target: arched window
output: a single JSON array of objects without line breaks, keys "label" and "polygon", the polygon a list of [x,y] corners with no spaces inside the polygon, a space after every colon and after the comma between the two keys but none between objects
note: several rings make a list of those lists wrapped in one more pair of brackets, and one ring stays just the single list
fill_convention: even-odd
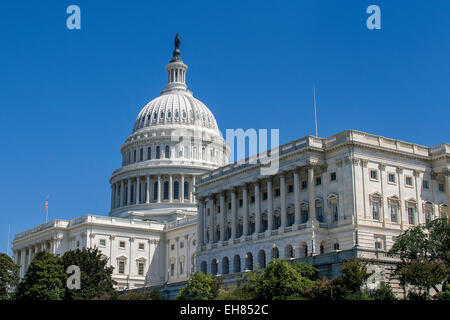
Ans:
[{"label": "arched window", "polygon": [[258,266],[260,269],[264,269],[266,265],[266,255],[264,250],[260,250],[258,253]]},{"label": "arched window", "polygon": [[239,255],[235,255],[233,261],[233,271],[234,273],[238,273],[241,272],[240,257]]},{"label": "arched window", "polygon": [[153,190],[154,192],[154,200],[156,201],[158,197],[158,182],[156,182],[155,181]]},{"label": "arched window", "polygon": [[165,158],[168,159],[170,158],[170,149],[168,145],[166,145],[165,148]]},{"label": "arched window", "polygon": [[246,270],[248,270],[252,271],[253,269],[253,256],[251,252],[248,252],[246,255]]},{"label": "arched window", "polygon": [[188,199],[189,197],[189,182],[185,181],[184,184],[184,199]]},{"label": "arched window", "polygon": [[201,270],[200,268],[201,272],[203,272],[205,275],[207,272],[207,265],[206,261],[202,261],[201,264]]},{"label": "arched window", "polygon": [[164,200],[168,200],[169,198],[169,182],[167,181],[164,182],[164,187],[163,198]]},{"label": "arched window", "polygon": [[217,275],[218,263],[217,259],[213,259],[211,262],[211,274],[213,275]]},{"label": "arched window", "polygon": [[148,160],[151,160],[152,159],[151,152],[151,147],[148,147],[147,154],[148,152],[147,156]]},{"label": "arched window", "polygon": [[278,259],[279,257],[279,251],[277,247],[273,247],[272,250],[272,259]]},{"label": "arched window", "polygon": [[136,150],[134,150],[134,157],[133,160],[134,158],[133,162],[136,162]]},{"label": "arched window", "polygon": [[140,161],[143,161],[143,148],[141,148],[140,151]]},{"label": "arched window", "polygon": [[156,159],[160,159],[160,146],[157,146],[156,149]]},{"label": "arched window", "polygon": [[224,257],[222,260],[222,274],[229,274],[229,261],[228,257]]},{"label": "arched window", "polygon": [[179,183],[180,182],[176,181],[174,183],[174,199],[178,200],[179,198]]},{"label": "arched window", "polygon": [[288,244],[285,248],[285,258],[289,259],[290,258],[294,258],[294,251],[292,245]]}]

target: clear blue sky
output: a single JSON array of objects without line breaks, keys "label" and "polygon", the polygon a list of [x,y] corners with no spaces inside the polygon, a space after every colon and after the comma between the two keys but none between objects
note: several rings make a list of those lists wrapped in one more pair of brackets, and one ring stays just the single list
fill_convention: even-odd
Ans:
[{"label": "clear blue sky", "polygon": [[[450,1],[324,1],[158,1],[5,1],[0,2],[0,101],[1,111],[0,204],[0,251],[6,251],[8,223],[13,234],[45,222],[44,200],[50,193],[49,218],[71,219],[86,214],[107,214],[110,203],[109,175],[121,164],[120,147],[131,131],[136,115],[146,103],[158,95],[166,83],[165,66],[170,60],[175,32],[180,32],[182,57],[188,66],[188,88],[213,111],[223,134],[226,128],[280,128],[280,144],[314,133],[312,86],[316,84],[318,99],[319,136],[328,136],[346,129],[355,129],[430,146],[450,141],[450,34]],[[66,25],[66,7],[75,3],[81,7],[81,30],[67,30]],[[366,8],[373,3],[381,7],[381,30],[368,30]]]}]

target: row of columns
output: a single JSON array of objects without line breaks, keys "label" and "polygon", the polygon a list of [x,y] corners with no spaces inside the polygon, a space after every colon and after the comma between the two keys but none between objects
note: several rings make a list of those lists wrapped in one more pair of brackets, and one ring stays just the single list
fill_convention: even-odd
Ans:
[{"label": "row of columns", "polygon": [[[157,180],[155,181],[152,179],[153,175],[147,175],[145,176],[129,177],[129,178],[118,181],[111,184],[111,209],[114,209],[135,204],[148,204],[152,202],[152,194],[156,194],[156,198],[153,198],[153,202],[160,203],[163,201],[162,195],[163,191],[162,175],[157,175]],[[183,203],[186,201],[193,203],[195,202],[194,191],[194,186],[196,177],[193,175],[189,175],[188,182],[188,196],[186,200],[184,196],[185,192],[185,175],[177,175],[179,177],[178,202]],[[169,192],[168,193],[168,202],[171,203],[174,201],[174,180],[173,175],[168,175]],[[141,198],[142,192],[141,187],[143,182],[145,193]],[[155,192],[153,183],[157,181],[157,191]],[[131,193],[132,185],[134,185],[134,194],[132,198]]]},{"label": "row of columns", "polygon": [[20,265],[19,274],[20,278],[23,278],[30,264],[36,253],[41,251],[46,250],[54,254],[56,251],[57,244],[55,239],[47,239],[40,242],[34,243],[33,245],[21,248],[22,249],[14,249],[13,253],[14,257],[14,260],[16,264]]},{"label": "row of columns", "polygon": [[[225,241],[226,214],[225,203],[225,193],[230,192],[231,198],[231,240],[237,239],[237,188],[233,187],[228,190],[223,190],[219,193],[220,209],[220,222],[219,220],[220,236],[218,240],[215,232],[216,220],[216,207],[215,202],[216,196],[213,194],[198,200],[198,212],[199,220],[197,233],[199,237],[199,244],[202,245],[206,243],[207,232],[208,226],[210,231],[209,237],[212,242],[221,241]],[[241,186],[242,191],[243,211],[243,232],[242,236],[247,236],[249,231],[249,216],[248,203],[249,185],[254,188],[255,199],[255,230],[253,234],[256,235],[262,232],[261,223],[262,219],[261,206],[261,183],[266,183],[267,187],[267,203],[268,225],[267,230],[271,231],[273,228],[273,181],[274,177],[270,177],[263,181],[257,180],[249,184],[245,184]],[[281,224],[279,232],[283,232],[287,225],[286,182],[286,171],[277,175],[280,182],[280,208]],[[314,171],[314,166],[311,165],[307,167],[308,171],[308,186],[309,210],[309,215],[310,219],[315,219],[315,194]],[[299,173],[300,167],[293,170],[294,181],[295,215],[294,226],[301,224],[300,205],[300,188]],[[208,213],[209,209],[209,219],[207,219]]]}]

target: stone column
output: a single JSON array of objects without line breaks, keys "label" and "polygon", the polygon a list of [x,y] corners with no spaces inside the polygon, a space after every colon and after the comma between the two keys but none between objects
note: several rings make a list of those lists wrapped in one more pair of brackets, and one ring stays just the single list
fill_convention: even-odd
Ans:
[{"label": "stone column", "polygon": [[116,193],[115,197],[114,208],[120,207],[119,189],[119,184],[117,183],[115,183],[115,193]]},{"label": "stone column", "polygon": [[273,228],[273,200],[272,183],[272,179],[270,176],[267,180],[267,201],[268,221],[268,230],[269,234],[270,234]]},{"label": "stone column", "polygon": [[245,183],[242,187],[243,201],[243,235],[244,237],[248,235],[248,220],[249,216],[248,211],[248,187]]},{"label": "stone column", "polygon": [[161,175],[158,175],[157,191],[157,203],[161,203]]},{"label": "stone column", "polygon": [[315,193],[314,172],[314,167],[309,165],[308,170],[308,185],[309,205],[309,219],[313,220],[314,221],[316,216],[315,203]]},{"label": "stone column", "polygon": [[231,224],[232,222],[231,231],[231,239],[233,242],[236,237],[237,218],[236,211],[236,192],[235,188],[232,188],[231,191],[231,211],[232,215]]},{"label": "stone column", "polygon": [[300,211],[300,196],[299,177],[299,171],[296,169],[295,169],[293,174],[294,182],[294,198],[295,218],[294,222],[296,226],[297,225],[300,224],[301,220]]},{"label": "stone column", "polygon": [[[420,171],[414,170],[415,182],[416,199],[417,203],[417,212],[415,218],[415,225],[417,225],[420,223],[425,223],[425,219],[422,214],[422,202],[420,196],[419,190],[420,180],[420,175],[421,175]],[[420,220],[423,218],[423,221]]]},{"label": "stone column", "polygon": [[114,209],[114,204],[115,188],[115,184],[113,184],[115,183],[111,184],[111,210]]},{"label": "stone column", "polygon": [[280,228],[283,232],[286,225],[287,216],[286,199],[286,177],[284,173],[280,173],[280,196],[281,224]]},{"label": "stone column", "polygon": [[210,209],[210,217],[209,221],[210,233],[210,242],[214,242],[216,241],[215,230],[215,207],[214,202],[215,204],[214,197],[216,195],[212,194],[209,198],[209,203],[208,205]]},{"label": "stone column", "polygon": [[21,254],[20,259],[21,257],[20,266],[21,264],[20,271],[20,276],[22,279],[25,275],[25,273],[26,265],[25,267],[26,262],[25,257],[26,259],[26,248],[24,248],[20,250]]},{"label": "stone column", "polygon": [[140,202],[140,197],[141,191],[140,189],[141,185],[140,176],[138,176],[137,179],[136,195],[135,199],[136,197],[136,202],[134,203],[139,204]]},{"label": "stone column", "polygon": [[180,202],[183,203],[184,203],[184,175],[182,174],[180,178],[180,191],[181,191],[179,195],[180,197]]},{"label": "stone column", "polygon": [[191,181],[189,185],[190,190],[189,191],[189,199],[190,203],[193,203],[193,194],[194,190],[193,190],[195,178],[194,176],[191,176]]},{"label": "stone column", "polygon": [[124,182],[125,181],[121,180],[120,189],[120,207],[123,207],[125,205],[125,201]]},{"label": "stone column", "polygon": [[224,192],[222,191],[220,194],[220,208],[221,212],[220,227],[220,240],[223,241],[225,240],[225,233],[226,215],[225,196]]},{"label": "stone column", "polygon": [[169,203],[172,203],[173,201],[173,176],[171,175],[169,175]]},{"label": "stone column", "polygon": [[127,189],[127,204],[128,206],[131,205],[131,178],[128,178]]},{"label": "stone column", "polygon": [[198,246],[200,252],[201,248],[201,247],[204,243],[204,202],[202,198],[199,198],[198,205],[198,210],[197,217],[198,215],[197,229],[197,233],[199,241]]},{"label": "stone column", "polygon": [[150,203],[150,199],[151,191],[150,193],[151,186],[150,179],[150,175],[147,175],[146,178],[146,187],[147,185],[146,194],[146,200],[145,200],[147,204]]},{"label": "stone column", "polygon": [[400,204],[399,213],[399,217],[400,221],[401,229],[403,229],[404,225],[405,207],[403,195],[403,169],[402,167],[398,167],[397,170],[397,176]]},{"label": "stone column", "polygon": [[255,196],[255,233],[256,235],[261,232],[261,211],[260,192],[260,182],[258,181],[257,180],[254,184],[255,190],[254,188]]},{"label": "stone column", "polygon": [[450,172],[448,171],[445,176],[445,183],[446,195],[447,211],[447,215],[450,219]]},{"label": "stone column", "polygon": [[191,195],[191,202],[195,202],[196,200],[196,198],[194,194],[195,190],[196,176],[192,176],[192,180],[191,187],[192,188]]}]

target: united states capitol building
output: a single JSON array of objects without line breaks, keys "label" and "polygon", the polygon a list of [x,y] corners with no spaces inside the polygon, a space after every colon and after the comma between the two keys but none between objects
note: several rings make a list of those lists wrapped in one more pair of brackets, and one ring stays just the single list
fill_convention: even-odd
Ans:
[{"label": "united states capitol building", "polygon": [[[343,259],[357,255],[372,260],[380,277],[385,277],[390,258],[385,254],[399,235],[408,228],[449,213],[450,193],[450,144],[444,143],[434,147],[427,147],[353,130],[347,130],[326,138],[307,136],[241,161],[228,164],[230,150],[220,132],[216,119],[207,106],[193,96],[186,86],[187,65],[181,60],[177,36],[172,59],[167,66],[168,82],[164,90],[141,110],[136,119],[132,132],[121,148],[122,166],[113,172],[111,178],[111,209],[108,215],[85,215],[73,220],[55,220],[15,235],[12,247],[15,261],[21,265],[20,276],[24,276],[33,257],[38,251],[47,250],[57,255],[69,250],[98,247],[114,269],[113,276],[119,289],[184,283],[196,269],[212,275],[235,277],[246,271],[262,268],[273,258],[295,259],[317,265],[324,274],[331,277],[339,274],[339,266]],[[276,163],[277,171],[267,175],[264,168]]]}]

